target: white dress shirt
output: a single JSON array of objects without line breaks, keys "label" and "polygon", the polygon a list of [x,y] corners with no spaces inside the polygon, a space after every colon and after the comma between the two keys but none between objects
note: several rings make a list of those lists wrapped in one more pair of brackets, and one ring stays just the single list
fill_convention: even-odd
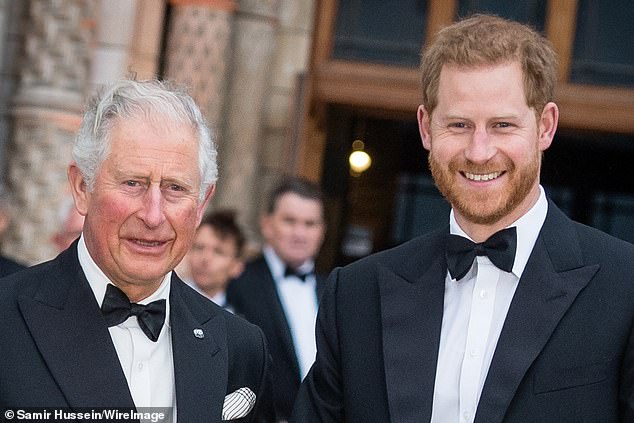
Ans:
[{"label": "white dress shirt", "polygon": [[[271,246],[265,246],[263,250],[264,257],[272,273],[290,330],[298,361],[301,379],[305,377],[313,363],[316,355],[315,328],[318,305],[316,290],[316,279],[314,273],[310,274],[304,281],[295,276],[284,277],[286,265],[275,253]],[[304,273],[312,272],[314,268],[314,262],[310,260],[300,266],[297,271]]]},{"label": "white dress shirt", "polygon": [[[453,280],[448,272],[445,281],[444,308],[434,391],[431,423],[446,423],[450,422],[469,423],[473,422],[482,390],[501,331],[509,308],[520,279],[546,217],[548,205],[543,188],[540,185],[540,196],[535,205],[523,216],[511,225],[517,227],[517,248],[512,272],[505,272],[494,266],[486,256],[477,256],[469,272],[461,280]],[[458,225],[452,209],[450,216],[450,232],[470,239]]]},{"label": "white dress shirt", "polygon": [[[169,300],[171,271],[164,278],[158,289],[150,296],[138,303],[144,305],[156,300],[166,299],[166,318],[157,342],[151,341],[140,328],[136,316],[132,316],[117,326],[110,327],[109,331],[136,407],[163,407],[174,412],[164,422],[175,421],[176,412],[175,385],[171,332],[169,321],[170,304]],[[78,244],[78,255],[79,261],[100,308],[104,300],[107,284],[111,283],[89,254],[82,234]]]}]

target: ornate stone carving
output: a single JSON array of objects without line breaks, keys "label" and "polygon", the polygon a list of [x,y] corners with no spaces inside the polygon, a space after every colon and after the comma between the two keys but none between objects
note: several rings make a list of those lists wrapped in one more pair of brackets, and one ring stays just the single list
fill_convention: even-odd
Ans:
[{"label": "ornate stone carving", "polygon": [[187,85],[211,126],[216,129],[218,127],[223,102],[227,59],[227,48],[230,38],[230,13],[225,10],[217,9],[211,7],[191,5],[193,6],[175,6],[169,26],[169,34],[166,52],[167,56],[166,77]]},{"label": "ornate stone carving", "polygon": [[21,82],[25,87],[36,86],[53,87],[83,93],[87,84],[90,59],[90,42],[93,36],[94,22],[91,18],[94,8],[94,1],[63,0],[49,1],[38,0],[30,2],[29,16],[30,22],[26,33],[25,52],[25,61],[27,65],[22,67]]},{"label": "ornate stone carving", "polygon": [[53,257],[56,253],[50,244],[50,240],[58,225],[57,210],[67,193],[66,168],[71,159],[70,154],[73,139],[80,121],[80,112],[88,83],[95,8],[94,0],[34,0],[29,3],[28,22],[25,28],[24,60],[20,67],[19,84],[12,112],[14,119],[14,136],[9,148],[11,159],[8,168],[8,181],[14,195],[17,212],[2,249],[10,255],[28,263],[35,263]]}]

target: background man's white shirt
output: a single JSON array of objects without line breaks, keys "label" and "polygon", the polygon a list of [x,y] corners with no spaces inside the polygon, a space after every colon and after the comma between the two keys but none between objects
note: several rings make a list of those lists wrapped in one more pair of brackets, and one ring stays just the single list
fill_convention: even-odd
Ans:
[{"label": "background man's white shirt", "polygon": [[294,276],[284,277],[286,265],[275,253],[270,246],[265,246],[263,250],[264,257],[272,273],[276,288],[289,325],[298,361],[301,379],[305,377],[313,363],[316,355],[315,328],[318,305],[316,290],[316,278],[314,274],[314,261],[308,261],[296,269],[300,272],[313,272],[303,281]]}]

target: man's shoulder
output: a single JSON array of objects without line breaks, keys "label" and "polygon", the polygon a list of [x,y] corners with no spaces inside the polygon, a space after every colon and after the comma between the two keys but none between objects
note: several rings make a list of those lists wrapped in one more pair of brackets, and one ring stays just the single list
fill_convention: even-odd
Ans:
[{"label": "man's shoulder", "polygon": [[253,287],[272,282],[272,275],[267,263],[263,256],[258,256],[246,263],[244,270],[239,276],[229,282],[228,293],[233,294],[239,291],[249,291],[246,293],[253,291]]},{"label": "man's shoulder", "polygon": [[45,282],[55,275],[60,272],[60,267],[57,261],[59,259],[53,259],[53,260],[37,264],[30,267],[23,266],[20,270],[12,273],[6,276],[2,277],[2,283],[0,283],[0,289],[5,289],[23,291],[29,291],[35,289],[41,284]]},{"label": "man's shoulder", "polygon": [[379,265],[389,268],[400,268],[412,261],[424,261],[433,259],[438,254],[443,251],[441,248],[448,232],[448,227],[443,227],[428,233],[424,234],[385,250],[370,255],[345,266],[346,269],[351,271],[370,268],[374,268]]},{"label": "man's shoulder", "polygon": [[224,323],[227,335],[226,340],[230,350],[234,353],[238,350],[244,349],[249,350],[254,349],[258,350],[263,348],[263,336],[259,328],[242,317],[228,311],[194,290],[188,286],[184,287],[190,291],[191,296],[188,300],[190,304],[195,301],[199,307],[203,307],[209,314],[221,319]]},{"label": "man's shoulder", "polygon": [[0,315],[6,318],[18,312],[18,303],[20,298],[36,298],[41,295],[43,298],[58,297],[62,297],[65,284],[60,283],[60,273],[64,270],[55,260],[42,263],[21,270],[4,277],[0,281]]},{"label": "man's shoulder", "polygon": [[237,279],[245,277],[254,276],[265,274],[270,274],[270,269],[266,260],[263,255],[258,255],[246,263],[245,268],[241,275]]},{"label": "man's shoulder", "polygon": [[629,265],[634,266],[634,244],[606,233],[600,230],[577,222],[573,222],[574,227],[579,239],[581,247],[585,251],[587,256],[591,256],[599,258],[604,258],[610,261],[622,259],[627,261]]},{"label": "man's shoulder", "polygon": [[199,310],[206,315],[218,317],[224,320],[226,325],[227,331],[229,338],[236,334],[248,335],[252,337],[257,335],[259,329],[254,325],[242,318],[224,309],[198,292],[182,281],[178,281],[179,287],[175,289],[181,290],[181,295],[186,305],[194,309]]},{"label": "man's shoulder", "polygon": [[27,266],[15,260],[0,254],[0,276],[3,277],[24,269],[27,267]]}]

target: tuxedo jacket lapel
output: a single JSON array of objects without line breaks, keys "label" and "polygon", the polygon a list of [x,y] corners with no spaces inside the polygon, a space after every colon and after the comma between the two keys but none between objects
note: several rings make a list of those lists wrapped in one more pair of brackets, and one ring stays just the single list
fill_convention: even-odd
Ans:
[{"label": "tuxedo jacket lapel", "polygon": [[[269,318],[275,330],[272,332],[277,334],[278,340],[284,346],[279,350],[283,350],[287,356],[288,362],[293,364],[293,371],[297,376],[298,384],[300,379],[299,367],[290,329],[277,289],[276,284],[266,260],[262,256],[260,265],[263,266],[260,273],[265,279],[265,283],[259,284],[262,288],[262,303],[266,305],[269,310]],[[274,340],[269,340],[269,344],[275,342]]]},{"label": "tuxedo jacket lapel", "polygon": [[321,274],[315,274],[316,284],[316,294],[318,301],[320,300],[323,293],[325,290],[327,277]]},{"label": "tuxedo jacket lapel", "polygon": [[107,327],[91,289],[79,264],[75,245],[59,256],[49,279],[43,281],[33,296],[23,296],[18,299],[20,310],[35,342],[52,375],[66,399],[70,407],[112,407],[135,408],[130,392]]},{"label": "tuxedo jacket lapel", "polygon": [[228,372],[228,359],[225,322],[221,314],[201,304],[205,299],[199,297],[173,273],[170,295],[170,321],[172,333],[172,343],[174,362],[177,413],[179,422],[201,423],[219,420],[227,388]]},{"label": "tuxedo jacket lapel", "polygon": [[[434,242],[419,246],[417,254],[412,257],[403,269],[393,269],[386,267],[378,267],[381,298],[383,345],[387,393],[390,413],[393,422],[416,422],[429,421],[431,417],[433,396],[444,301],[444,284],[446,272],[443,238],[437,238]],[[431,257],[426,253],[430,251],[436,251]]]},{"label": "tuxedo jacket lapel", "polygon": [[511,304],[496,348],[479,403],[475,422],[497,423],[501,422],[518,387],[527,371],[546,344],[550,336],[579,293],[588,283],[598,270],[599,265],[585,265],[582,259],[579,243],[571,223],[551,201],[546,220],[523,274]]}]

